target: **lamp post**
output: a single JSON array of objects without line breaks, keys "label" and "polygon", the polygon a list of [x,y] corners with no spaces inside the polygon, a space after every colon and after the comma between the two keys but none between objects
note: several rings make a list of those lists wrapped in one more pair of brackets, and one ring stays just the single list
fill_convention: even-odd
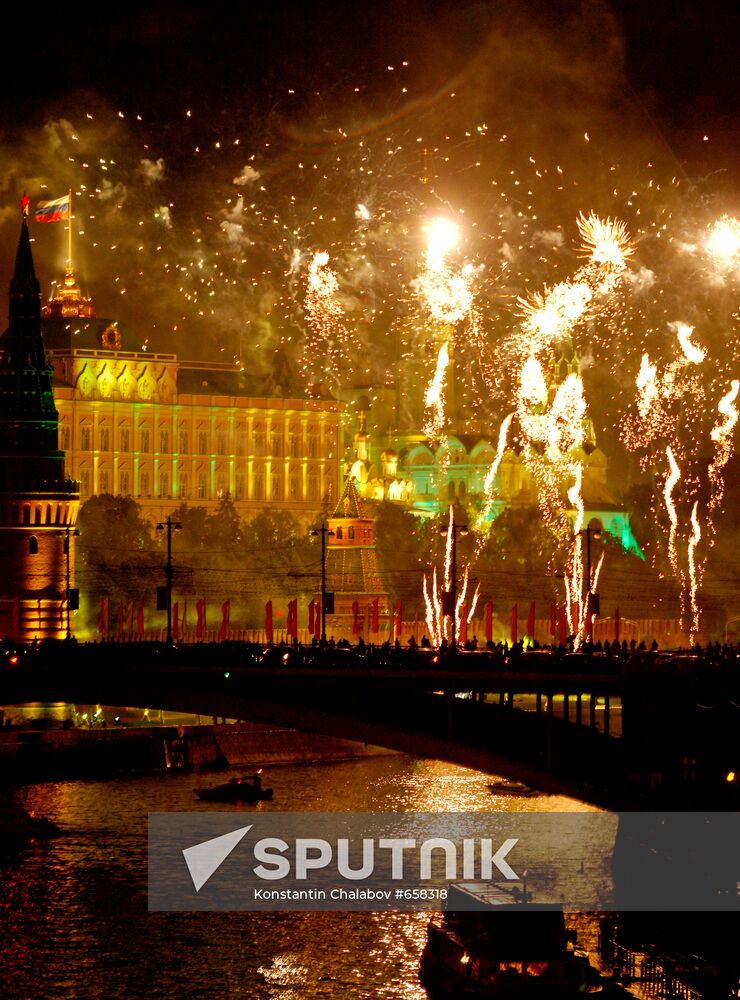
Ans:
[{"label": "lamp post", "polygon": [[[451,617],[451,648],[456,649],[457,637],[456,608],[457,600],[457,577],[456,554],[457,537],[468,534],[467,525],[457,525],[455,518],[454,506],[451,510],[451,520],[449,525],[440,528],[440,534],[447,535],[451,532],[451,590],[443,594],[443,615]],[[448,603],[446,610],[444,603],[446,599]]]},{"label": "lamp post", "polygon": [[325,618],[326,620],[326,540],[327,536],[333,536],[336,534],[323,523],[321,527],[311,531],[311,536],[321,535],[321,606],[320,610],[321,620],[320,628],[321,634],[321,642],[325,644],[326,640]]},{"label": "lamp post", "polygon": [[166,599],[167,621],[167,635],[166,642],[168,646],[173,646],[172,625],[172,583],[173,577],[172,554],[171,542],[173,530],[181,530],[182,526],[179,522],[172,520],[171,516],[168,516],[165,522],[156,524],[156,530],[161,531],[166,530],[167,536],[167,561],[165,570],[166,578]]},{"label": "lamp post", "polygon": [[58,533],[64,537],[63,549],[66,559],[65,583],[66,605],[66,639],[70,641],[72,636],[71,627],[71,563],[70,540],[72,536],[79,536],[79,531],[70,526],[66,526],[63,532]]}]

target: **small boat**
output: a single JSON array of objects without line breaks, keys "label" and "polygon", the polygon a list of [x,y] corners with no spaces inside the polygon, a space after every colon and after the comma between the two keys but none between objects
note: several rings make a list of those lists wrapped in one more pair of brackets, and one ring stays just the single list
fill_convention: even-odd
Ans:
[{"label": "small boat", "polygon": [[60,830],[48,817],[36,816],[27,810],[23,805],[13,794],[4,794],[0,799],[0,849],[26,844],[30,841],[47,840],[60,835]]},{"label": "small boat", "polygon": [[235,777],[223,784],[206,788],[194,789],[194,793],[202,801],[235,802],[254,802],[273,799],[273,788],[262,788],[261,778],[259,774]]},{"label": "small boat", "polygon": [[520,796],[528,797],[538,795],[538,791],[534,789],[522,782],[501,778],[489,783],[487,787],[492,794]]},{"label": "small boat", "polygon": [[450,885],[444,913],[433,916],[427,928],[427,941],[421,958],[420,979],[432,1000],[460,1000],[467,997],[483,1000],[519,1000],[532,997],[573,999],[602,989],[598,974],[590,965],[587,954],[576,947],[574,936],[566,930],[562,907],[557,904],[531,904],[528,892],[490,883],[460,883]]}]

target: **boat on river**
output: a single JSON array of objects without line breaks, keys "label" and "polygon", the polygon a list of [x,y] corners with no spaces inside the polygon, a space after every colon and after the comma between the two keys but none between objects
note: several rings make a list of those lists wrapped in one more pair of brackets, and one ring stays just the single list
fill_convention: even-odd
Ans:
[{"label": "boat on river", "polygon": [[37,816],[28,811],[12,791],[4,791],[0,797],[0,850],[25,844],[31,841],[51,839],[60,835],[60,830],[51,820],[43,816]]},{"label": "boat on river", "polygon": [[566,930],[562,907],[558,904],[535,904],[528,902],[526,890],[492,883],[458,883],[450,886],[444,913],[433,915],[427,929],[427,939],[420,963],[420,978],[432,1000],[458,1000],[462,998],[485,998],[572,997],[601,990],[598,974],[590,965],[587,954],[576,947],[574,935]]},{"label": "boat on river", "polygon": [[202,801],[233,802],[253,802],[272,799],[274,789],[262,787],[261,777],[259,773],[233,778],[223,784],[206,788],[194,789],[194,793]]},{"label": "boat on river", "polygon": [[538,791],[522,782],[501,778],[488,783],[487,787],[492,794],[528,797],[539,795]]}]

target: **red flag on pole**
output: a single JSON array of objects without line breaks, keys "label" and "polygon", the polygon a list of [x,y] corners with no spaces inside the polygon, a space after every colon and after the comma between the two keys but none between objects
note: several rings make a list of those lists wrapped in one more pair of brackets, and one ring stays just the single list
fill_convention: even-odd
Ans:
[{"label": "red flag on pole", "polygon": [[567,638],[567,627],[566,608],[564,605],[559,608],[559,644],[563,646],[565,645]]},{"label": "red flag on pole", "polygon": [[205,613],[205,600],[201,598],[196,603],[197,620],[196,627],[196,639],[203,641],[206,626]]},{"label": "red flag on pole", "polygon": [[230,614],[230,600],[223,601],[221,608],[222,612],[222,619],[219,631],[219,641],[224,642],[228,638]]},{"label": "red flag on pole", "polygon": [[272,600],[268,600],[265,605],[265,625],[266,643],[273,643],[273,607]]},{"label": "red flag on pole", "polygon": [[373,602],[372,611],[372,619],[371,628],[373,633],[379,633],[379,598],[376,597]]},{"label": "red flag on pole", "polygon": [[315,601],[314,624],[314,637],[318,642],[321,638],[322,615],[321,612],[321,599]]},{"label": "red flag on pole", "polygon": [[535,629],[535,615],[536,605],[534,601],[531,603],[527,621],[527,636],[534,639]]},{"label": "red flag on pole", "polygon": [[554,599],[551,604],[550,615],[550,634],[554,642],[557,631],[557,603]]},{"label": "red flag on pole", "polygon": [[359,601],[354,601],[352,605],[353,620],[352,635],[358,635],[360,630],[359,625]]},{"label": "red flag on pole", "polygon": [[187,641],[187,600],[185,600],[184,603],[182,619],[182,635],[183,641]]},{"label": "red flag on pole", "polygon": [[485,638],[487,643],[493,641],[493,605],[492,601],[485,603],[484,612]]},{"label": "red flag on pole", "polygon": [[463,604],[461,608],[459,643],[464,646],[467,641],[468,615],[468,604]]},{"label": "red flag on pole", "polygon": [[614,638],[617,645],[620,641],[620,624],[621,626],[620,612],[619,608],[616,608],[614,614]]},{"label": "red flag on pole", "polygon": [[175,602],[172,609],[172,630],[173,640],[176,644],[179,640],[179,603]]},{"label": "red flag on pole", "polygon": [[144,609],[143,600],[139,600],[137,611],[137,633],[139,638],[143,638],[145,630],[144,627]]},{"label": "red flag on pole", "polygon": [[293,600],[288,602],[288,607],[287,624],[286,628],[287,634],[293,638],[297,638],[298,632],[298,625],[297,621],[298,617],[297,610],[297,600]]},{"label": "red flag on pole", "polygon": [[394,629],[395,637],[400,638],[402,632],[403,610],[403,605],[402,600],[398,600],[396,607],[396,611]]},{"label": "red flag on pole", "polygon": [[518,607],[516,603],[512,607],[511,611],[510,628],[510,638],[512,647],[517,642],[518,636]]}]

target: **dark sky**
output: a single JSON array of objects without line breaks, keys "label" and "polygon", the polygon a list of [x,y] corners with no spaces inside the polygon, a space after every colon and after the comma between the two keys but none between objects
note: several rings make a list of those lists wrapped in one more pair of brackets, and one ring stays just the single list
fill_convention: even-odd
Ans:
[{"label": "dark sky", "polygon": [[[59,14],[57,6],[32,24],[20,20],[7,30],[0,109],[5,125],[12,130],[22,119],[44,113],[52,100],[81,88],[99,92],[128,111],[145,110],[166,120],[185,105],[227,114],[230,104],[249,102],[262,109],[287,85],[328,86],[353,77],[368,87],[388,61],[411,59],[421,79],[416,82],[432,86],[470,57],[480,40],[480,29],[496,20],[528,22],[555,32],[564,19],[601,8],[611,14],[622,47],[627,86],[681,156],[700,168],[718,152],[737,150],[737,116],[739,89],[737,40],[740,35],[740,6],[736,3],[651,0],[500,2],[409,0],[398,2],[350,3],[273,0],[266,3],[164,3],[99,6],[79,15]],[[709,145],[700,146],[704,131],[710,134]]]}]

